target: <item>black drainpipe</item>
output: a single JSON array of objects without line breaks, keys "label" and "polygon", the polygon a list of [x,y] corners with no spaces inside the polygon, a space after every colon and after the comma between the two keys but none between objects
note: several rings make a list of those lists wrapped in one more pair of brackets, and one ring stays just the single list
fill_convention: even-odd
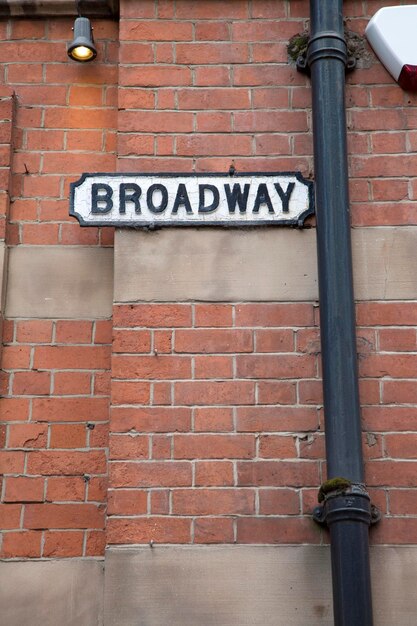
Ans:
[{"label": "black drainpipe", "polygon": [[323,503],[314,512],[315,521],[328,525],[330,533],[333,587],[334,623],[338,626],[371,626],[373,622],[369,554],[369,527],[374,515],[364,481],[357,366],[348,187],[348,173],[345,104],[345,73],[348,62],[343,23],[342,0],[310,0],[310,36],[307,53],[307,65],[311,76],[313,122],[320,316],[327,467],[327,480],[320,489],[319,498]]}]

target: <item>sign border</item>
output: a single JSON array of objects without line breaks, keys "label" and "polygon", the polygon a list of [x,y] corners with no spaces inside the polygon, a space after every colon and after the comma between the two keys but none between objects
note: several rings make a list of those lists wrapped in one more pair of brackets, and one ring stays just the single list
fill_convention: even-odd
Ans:
[{"label": "sign border", "polygon": [[[120,228],[131,228],[149,230],[156,230],[162,228],[192,227],[197,228],[207,226],[225,228],[249,228],[257,226],[287,226],[299,228],[304,228],[304,221],[311,215],[315,215],[314,181],[304,178],[300,171],[270,172],[257,171],[255,172],[242,172],[230,174],[223,172],[201,172],[195,173],[173,172],[131,172],[83,173],[77,181],[70,183],[70,208],[69,215],[76,218],[82,227],[94,226],[99,227],[106,226]],[[161,222],[157,223],[141,220],[122,223],[117,221],[102,221],[88,222],[74,209],[75,189],[83,184],[88,177],[110,177],[160,177],[171,178],[180,177],[184,178],[211,177],[222,177],[229,176],[231,180],[243,177],[253,176],[282,177],[290,177],[295,178],[307,187],[309,203],[309,207],[295,219],[271,220],[254,220],[249,223],[233,220],[222,222],[211,221],[197,222],[191,222],[184,220],[180,220],[174,224]]]}]

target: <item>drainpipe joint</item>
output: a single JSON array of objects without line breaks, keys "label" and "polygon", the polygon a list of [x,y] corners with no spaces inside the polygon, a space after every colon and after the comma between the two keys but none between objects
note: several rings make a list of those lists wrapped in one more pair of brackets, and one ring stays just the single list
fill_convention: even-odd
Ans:
[{"label": "drainpipe joint", "polygon": [[330,526],[331,524],[344,521],[359,522],[369,526],[376,523],[380,520],[381,515],[376,506],[371,504],[370,497],[364,485],[360,483],[351,483],[347,488],[334,490],[327,493],[323,496],[324,501],[322,505],[316,507],[313,512],[313,520],[320,524]]}]

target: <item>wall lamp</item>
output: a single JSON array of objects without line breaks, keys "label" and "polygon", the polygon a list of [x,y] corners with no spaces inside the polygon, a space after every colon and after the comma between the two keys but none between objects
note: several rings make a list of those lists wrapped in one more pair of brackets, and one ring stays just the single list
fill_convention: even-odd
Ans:
[{"label": "wall lamp", "polygon": [[97,53],[94,43],[91,24],[89,19],[84,17],[79,17],[75,19],[73,30],[74,36],[72,41],[68,46],[67,53],[70,58],[79,62],[87,62],[92,60],[96,57]]}]

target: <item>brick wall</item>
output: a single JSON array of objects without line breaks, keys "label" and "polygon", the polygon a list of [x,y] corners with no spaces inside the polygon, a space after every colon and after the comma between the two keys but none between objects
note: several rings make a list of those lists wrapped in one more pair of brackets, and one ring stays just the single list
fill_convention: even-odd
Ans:
[{"label": "brick wall", "polygon": [[[112,340],[110,315],[71,313],[50,311],[45,297],[37,309],[7,306],[3,333],[1,462],[4,475],[0,513],[4,530],[1,556],[5,558],[101,555],[106,544],[169,543],[320,543],[328,540],[310,519],[319,485],[325,476],[317,301],[300,295],[295,301],[243,302],[228,298],[219,303],[185,302],[143,303],[139,294],[129,302],[115,302]],[[107,248],[113,244],[113,229],[81,228],[68,214],[68,185],[86,171],[227,172],[232,162],[238,171],[299,170],[305,177],[313,177],[309,80],[288,63],[286,46],[291,36],[306,30],[308,1],[233,0],[228,2],[121,0],[121,22],[93,21],[99,59],[84,67],[67,60],[65,46],[70,36],[71,19],[0,21],[1,80],[7,102],[5,143],[9,147],[12,92],[16,101],[7,243],[12,250],[41,248],[47,259],[51,250],[67,248],[74,256],[86,248]],[[417,507],[415,451],[417,403],[416,367],[417,291],[412,285],[403,297],[400,271],[397,298],[385,293],[358,303],[358,335],[367,483],[385,518],[370,536],[377,543],[414,543]],[[368,50],[348,79],[347,95],[353,227],[359,230],[375,227],[380,238],[393,231],[401,247],[403,233],[417,224],[416,96],[402,92]],[[362,35],[369,17],[386,2],[344,2],[348,28]],[[415,265],[415,246],[404,251],[404,264]],[[106,433],[111,378],[110,441]],[[109,455],[109,491],[106,497],[107,451]],[[384,258],[389,266],[392,252],[385,246]],[[68,303],[81,296],[66,290]],[[108,499],[107,536],[104,531]]]},{"label": "brick wall", "polygon": [[[3,529],[1,553],[2,558],[95,556],[103,554],[107,472],[109,382],[111,321],[102,319],[60,319],[51,315],[46,305],[33,312],[33,302],[28,294],[27,309],[4,321],[3,335],[1,415],[2,419],[0,460],[3,477],[0,511],[0,525]],[[1,40],[0,44],[1,78],[9,93],[15,93],[16,113],[13,128],[14,148],[7,235],[7,245],[14,247],[42,250],[48,266],[48,250],[56,246],[70,247],[75,255],[80,246],[110,246],[113,239],[112,229],[81,230],[68,215],[68,184],[79,177],[79,173],[92,168],[111,172],[115,167],[115,138],[117,91],[117,23],[94,21],[100,59],[94,66],[81,68],[67,59],[66,44],[71,35],[72,19],[47,20],[5,20],[0,22]],[[59,304],[64,314],[67,304],[77,295],[68,290]]]}]

